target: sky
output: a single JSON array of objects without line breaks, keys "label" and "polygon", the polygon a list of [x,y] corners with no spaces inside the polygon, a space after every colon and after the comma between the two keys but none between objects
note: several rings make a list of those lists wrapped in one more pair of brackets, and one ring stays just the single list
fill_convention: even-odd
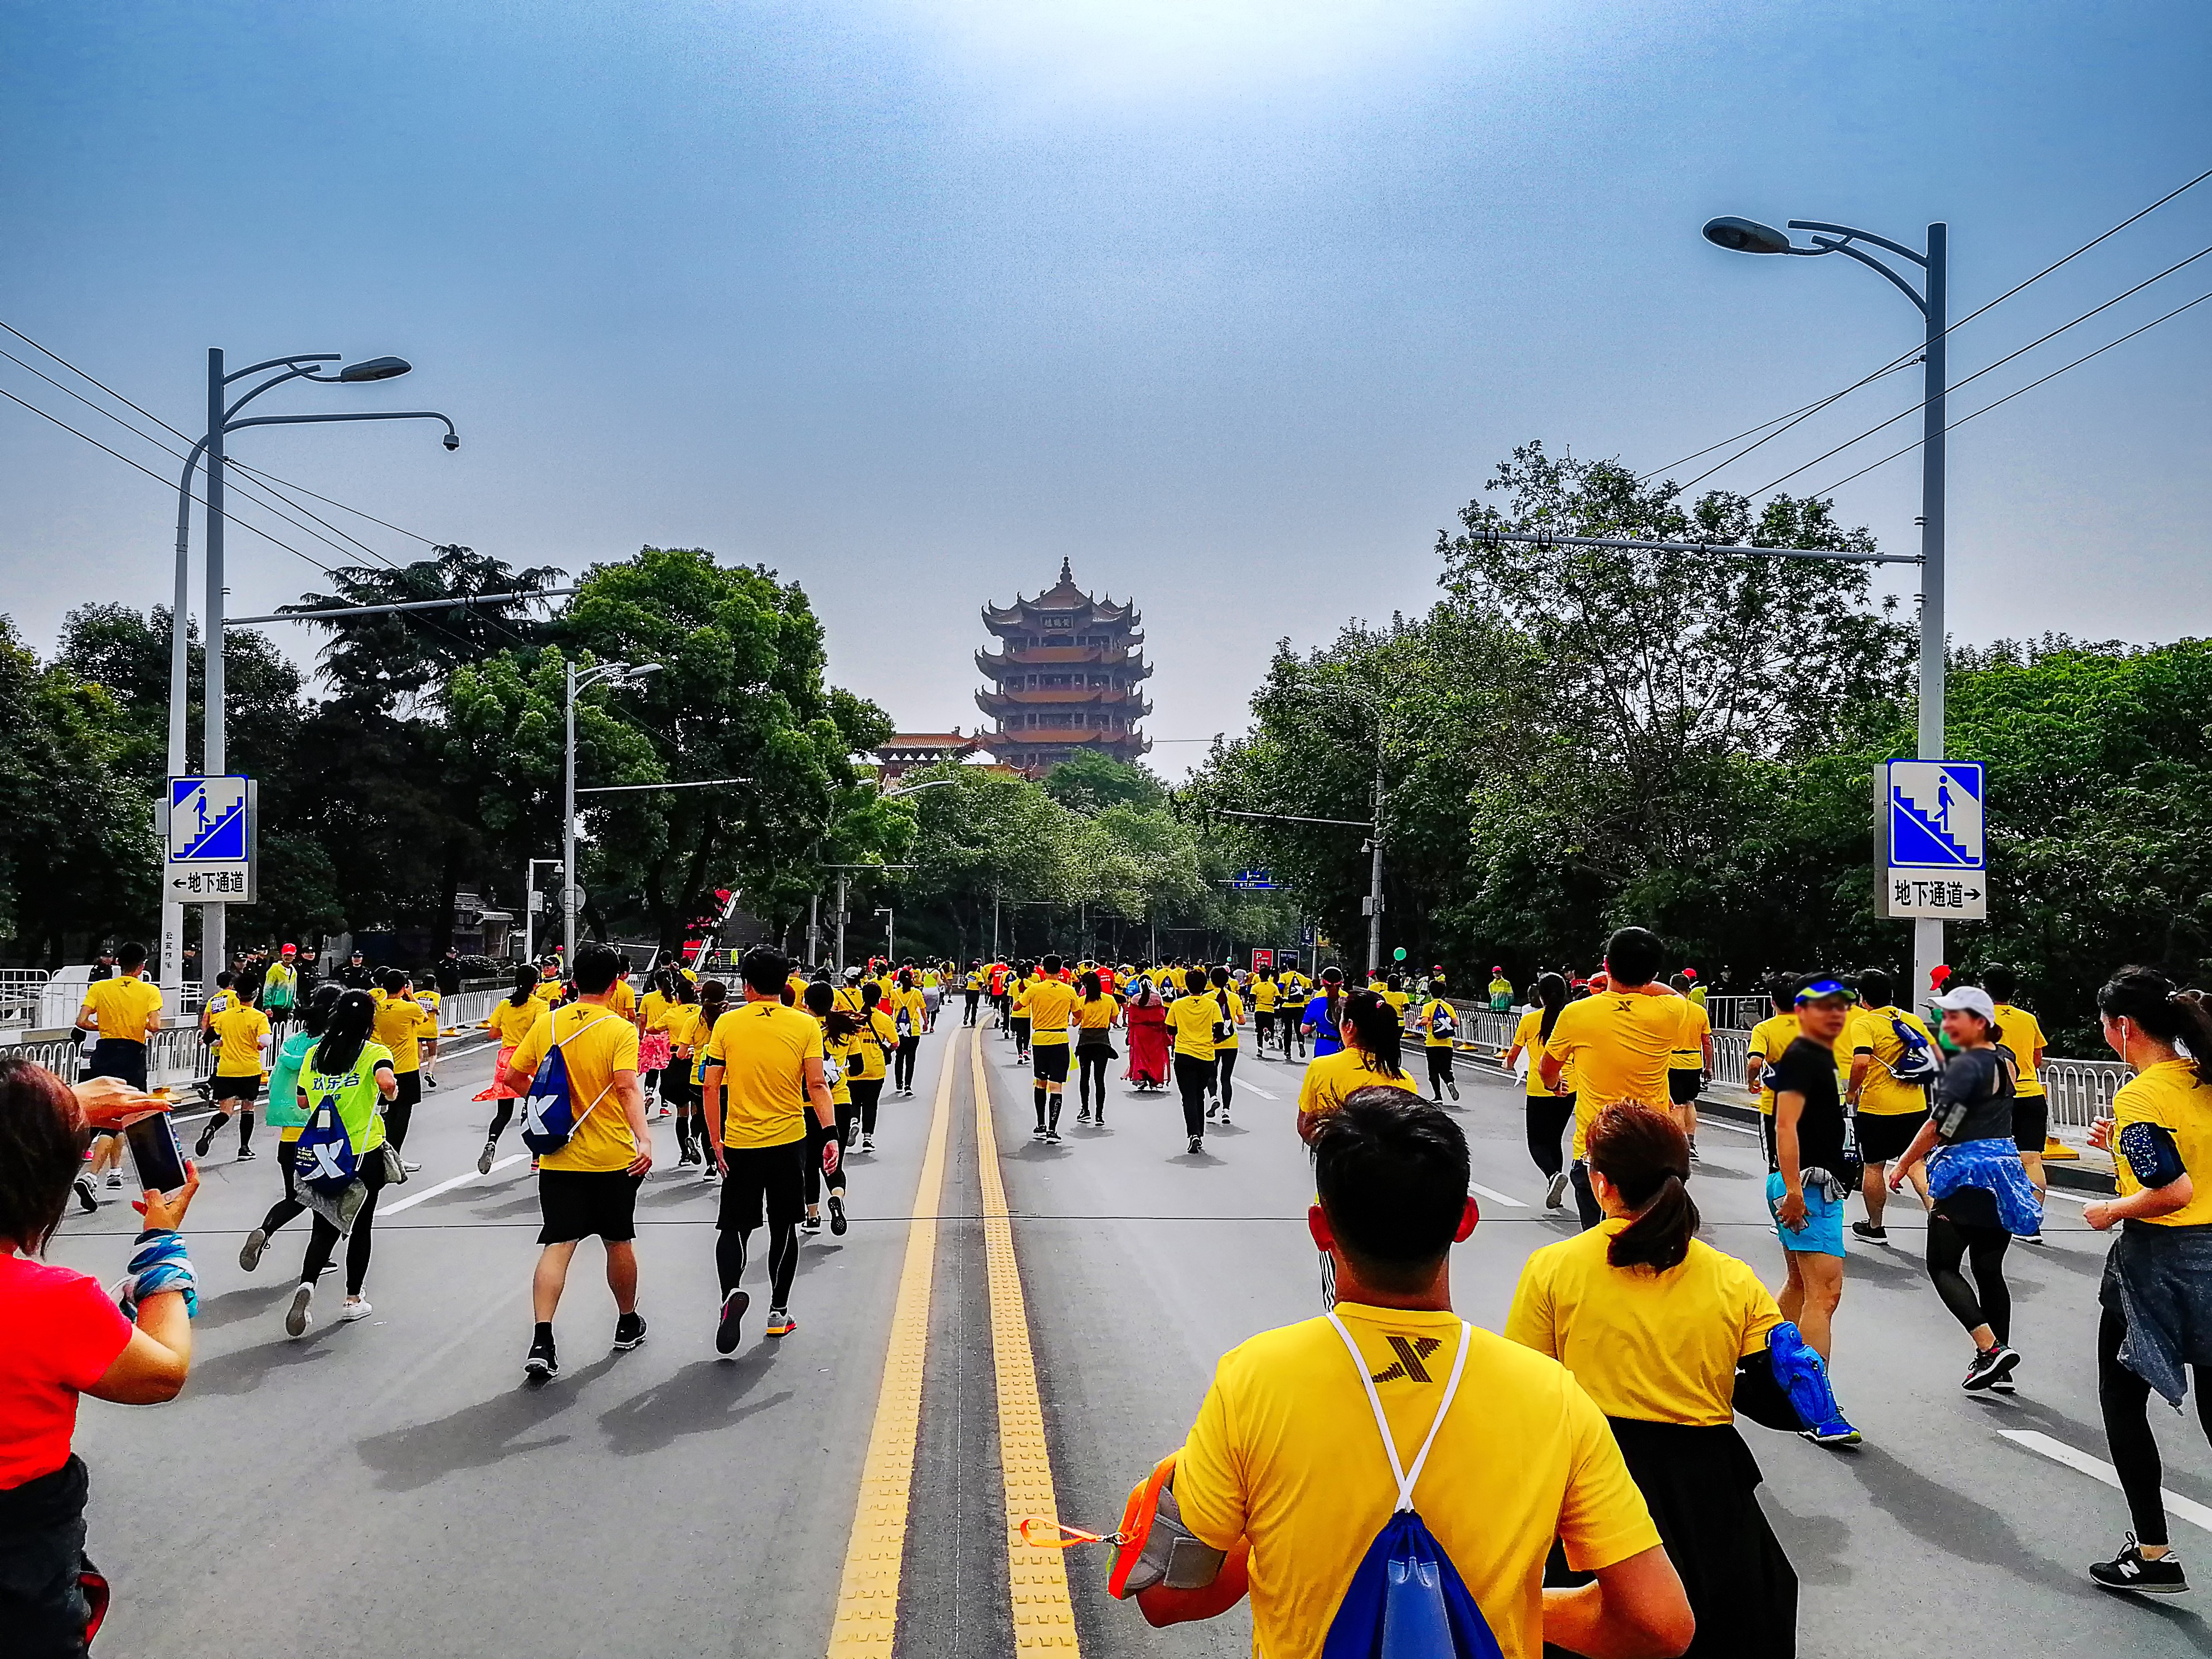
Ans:
[{"label": "sky", "polygon": [[[439,409],[460,428],[458,453],[421,422],[265,428],[233,440],[241,458],[399,528],[317,509],[401,562],[437,540],[573,572],[648,544],[700,546],[800,582],[827,623],[832,675],[914,731],[975,726],[980,606],[1048,586],[1066,556],[1080,585],[1141,606],[1152,661],[1154,763],[1176,776],[1244,711],[1278,639],[1306,647],[1435,599],[1435,539],[1516,443],[1652,469],[1849,384],[1914,346],[1920,319],[1887,283],[1843,259],[1759,259],[1717,251],[1697,231],[1715,213],[1854,223],[1917,246],[1935,218],[1951,226],[1953,314],[1961,316],[2212,165],[2212,9],[2181,4],[1360,0],[665,0],[660,3],[15,3],[0,8],[0,318],[185,431],[204,429],[206,351],[405,356],[416,372],[379,386],[284,388],[270,412]],[[2209,303],[1965,426],[1950,439],[1950,627],[1961,641],[2045,632],[2153,642],[2201,631],[2212,590]],[[0,399],[0,609],[42,651],[75,604],[168,599],[177,463],[2,358],[0,385],[172,479],[165,485]],[[2212,242],[2211,180],[1951,336],[1954,382]],[[1954,395],[1954,419],[2212,288],[2209,257]],[[1911,369],[1863,390],[1711,478],[1753,492],[1919,398]],[[325,583],[305,560],[234,527],[228,538],[231,613],[263,612]],[[1914,551],[1919,469],[1908,455],[1836,491],[1839,517]],[[1814,490],[1910,441],[1908,420],[1780,485]],[[240,507],[326,565],[337,552]]]}]

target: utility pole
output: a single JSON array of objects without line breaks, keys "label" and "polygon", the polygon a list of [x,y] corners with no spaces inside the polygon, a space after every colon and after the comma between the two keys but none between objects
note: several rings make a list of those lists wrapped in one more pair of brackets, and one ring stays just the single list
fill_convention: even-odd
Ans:
[{"label": "utility pole", "polygon": [[1368,966],[1370,975],[1382,962],[1382,932],[1384,907],[1383,873],[1382,811],[1385,787],[1380,726],[1378,722],[1378,750],[1372,798],[1372,815],[1374,822],[1370,842],[1371,854]]},{"label": "utility pole", "polygon": [[836,929],[836,963],[838,975],[842,979],[846,965],[845,931],[847,916],[848,875],[847,872],[840,870],[837,875]]}]

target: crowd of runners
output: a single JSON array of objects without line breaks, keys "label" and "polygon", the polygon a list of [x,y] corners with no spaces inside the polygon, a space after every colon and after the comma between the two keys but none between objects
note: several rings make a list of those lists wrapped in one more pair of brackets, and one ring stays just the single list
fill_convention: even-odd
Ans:
[{"label": "crowd of runners", "polygon": [[[1715,1051],[1705,997],[1652,933],[1623,928],[1588,979],[1540,974],[1523,1003],[1496,969],[1479,1002],[1449,997],[1443,975],[1063,958],[807,969],[767,946],[744,951],[722,979],[665,955],[637,978],[618,949],[587,942],[570,962],[522,966],[480,1029],[495,1051],[478,1174],[490,1174],[511,1127],[529,1154],[542,1215],[525,1371],[543,1383],[561,1375],[555,1325],[575,1251],[600,1240],[618,1351],[644,1342],[634,1216],[660,1121],[672,1124],[678,1176],[717,1188],[715,1351],[744,1342],[755,1242],[764,1231],[765,1338],[793,1334],[793,1279],[806,1238],[848,1228],[853,1157],[876,1151],[884,1097],[912,1095],[919,1048],[957,1000],[962,1027],[988,1027],[1030,1078],[1037,1139],[1059,1145],[1071,1070],[1081,1125],[1104,1126],[1110,1097],[1176,1091],[1187,1154],[1235,1110],[1237,1058],[1302,1066],[1295,1128],[1313,1151],[1325,1320],[1257,1337],[1224,1361],[1188,1444],[1157,1474],[1125,1553],[1178,1530],[1219,1559],[1202,1583],[1176,1583],[1132,1557],[1119,1577],[1157,1622],[1206,1615],[1249,1589],[1266,1652],[1316,1652],[1342,1607],[1314,1603],[1333,1551],[1359,1555],[1358,1511],[1309,1502],[1288,1522],[1270,1493],[1326,1488],[1345,1416],[1373,1408],[1407,1511],[1419,1480],[1428,1540],[1492,1626],[1532,1617],[1522,1586],[1540,1585],[1543,1638],[1584,1651],[1794,1652],[1796,1577],[1757,1505],[1758,1465],[1734,1425],[1738,1414],[1833,1449],[1860,1443],[1828,1381],[1850,1248],[1893,1249],[1886,1217],[1899,1201],[1925,1212],[1928,1279],[1972,1345],[1963,1389],[2008,1393],[2021,1385],[2005,1253],[2042,1238],[2045,1036],[2002,968],[1911,1003],[1883,970],[1778,977],[1748,1051],[1782,1285],[1696,1237],[1697,1102],[1711,1096]],[[253,1273],[293,1221],[309,1222],[283,1327],[295,1339],[313,1328],[322,1274],[343,1272],[342,1323],[365,1316],[379,1198],[416,1170],[403,1150],[445,1043],[439,987],[401,971],[305,989],[276,961],[256,987],[226,981],[200,1017],[211,1059],[198,1159],[234,1133],[238,1159],[253,1158],[256,1125],[276,1133],[270,1206],[237,1258]],[[0,1350],[37,1331],[71,1403],[61,1433],[0,1462],[0,1534],[31,1487],[82,1478],[66,1446],[76,1392],[140,1400],[182,1385],[197,1284],[179,1228],[197,1184],[147,1195],[121,1310],[36,1260],[73,1191],[87,1211],[122,1182],[117,1129],[146,1107],[146,1046],[162,1014],[141,947],[126,946],[78,1015],[90,1048],[76,1091],[34,1066],[0,1060]],[[2108,1439],[2133,1530],[2091,1577],[2116,1590],[2186,1588],[2166,1534],[2148,1396],[2181,1404],[2189,1366],[2212,1360],[2212,1194],[2196,1194],[2191,1173],[2212,1164],[2212,1012],[2151,969],[2125,969],[2099,995],[2105,1036],[2134,1073],[2093,1139],[2115,1153],[2118,1196],[2084,1206],[2091,1228],[2124,1223],[2106,1271],[2095,1363]],[[1528,1149],[1555,1211],[1572,1200],[1582,1232],[1528,1257],[1501,1338],[1451,1314],[1445,1261],[1474,1222],[1458,1065],[1513,1074]],[[1441,1425],[1459,1389],[1476,1391],[1491,1433],[1568,1437],[1534,1510]],[[1462,1024],[1481,1007],[1516,1015],[1500,1051],[1470,1051]],[[1482,1516],[1551,1515],[1524,1537],[1490,1538]],[[1396,1450],[1426,1434],[1437,1456],[1406,1474]]]}]

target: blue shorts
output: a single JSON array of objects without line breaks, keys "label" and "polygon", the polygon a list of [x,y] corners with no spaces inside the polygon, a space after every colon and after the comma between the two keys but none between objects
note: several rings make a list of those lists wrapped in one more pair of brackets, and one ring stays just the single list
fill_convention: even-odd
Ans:
[{"label": "blue shorts", "polygon": [[1785,1250],[1828,1255],[1842,1258],[1847,1255],[1844,1239],[1844,1201],[1840,1199],[1830,1200],[1815,1189],[1805,1189],[1803,1195],[1807,1215],[1802,1228],[1794,1231],[1779,1224],[1778,1211],[1786,1188],[1779,1171],[1769,1173],[1765,1194],[1771,1215],[1775,1215],[1778,1237]]}]

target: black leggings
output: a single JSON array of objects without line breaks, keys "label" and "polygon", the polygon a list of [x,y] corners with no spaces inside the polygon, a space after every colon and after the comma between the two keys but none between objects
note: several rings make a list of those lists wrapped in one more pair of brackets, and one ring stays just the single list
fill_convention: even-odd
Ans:
[{"label": "black leggings", "polygon": [[1570,1172],[1571,1184],[1575,1197],[1578,1220],[1582,1231],[1588,1231],[1598,1226],[1605,1218],[1603,1210],[1595,1195],[1589,1177],[1587,1164],[1578,1158],[1572,1164]]},{"label": "black leggings", "polygon": [[306,1212],[307,1206],[297,1197],[297,1176],[295,1161],[296,1140],[280,1142],[278,1155],[284,1186],[284,1196],[270,1207],[262,1221],[260,1231],[271,1235],[289,1221]]},{"label": "black leggings", "polygon": [[[361,1158],[361,1176],[368,1193],[346,1240],[346,1286],[349,1297],[360,1295],[373,1249],[373,1222],[379,1195],[385,1182],[384,1158],[380,1150]],[[313,1285],[331,1261],[340,1236],[336,1226],[318,1213],[301,1268],[300,1283]]]},{"label": "black leggings", "polygon": [[1234,1048],[1217,1048],[1216,1063],[1218,1079],[1218,1091],[1222,1109],[1225,1111],[1231,1104],[1232,1097],[1231,1077],[1239,1049]]},{"label": "black leggings", "polygon": [[[2116,1308],[2103,1307],[2098,1336],[2099,1395],[2110,1454],[2130,1510],[2132,1527],[2140,1544],[2163,1547],[2170,1540],[2160,1493],[2163,1465],[2148,1417],[2150,1384],[2121,1363],[2118,1355],[2126,1331],[2124,1317]],[[2212,1394],[2208,1394],[2204,1366],[2192,1367],[2195,1397],[2201,1426],[2212,1441]]]},{"label": "black leggings", "polygon": [[848,1079],[848,1086],[859,1115],[861,1131],[864,1135],[872,1137],[875,1130],[878,1104],[885,1080],[881,1077],[872,1079]]},{"label": "black leggings", "polygon": [[1548,1177],[1559,1175],[1565,1166],[1561,1147],[1562,1135],[1574,1115],[1575,1096],[1527,1096],[1526,1100],[1526,1131],[1528,1152],[1541,1172]]},{"label": "black leggings", "polygon": [[900,1036],[894,1059],[895,1086],[903,1091],[911,1091],[915,1060],[920,1041],[918,1034]]},{"label": "black leggings", "polygon": [[1193,1139],[1203,1138],[1207,1086],[1215,1075],[1215,1062],[1177,1053],[1174,1057],[1175,1078],[1182,1095],[1183,1114],[1187,1134]]},{"label": "black leggings", "polygon": [[[799,1232],[794,1224],[769,1221],[769,1261],[771,1310],[787,1308],[799,1252]],[[718,1231],[715,1255],[720,1289],[724,1298],[739,1285],[747,1264],[750,1231],[729,1228]]]},{"label": "black leggings", "polygon": [[1430,1081],[1435,1092],[1441,1098],[1442,1084],[1454,1080],[1453,1061],[1455,1051],[1448,1046],[1427,1045],[1425,1049]]},{"label": "black leggings", "polygon": [[1091,1103],[1095,1079],[1097,1109],[1102,1116],[1106,1100],[1107,1079],[1107,1066],[1111,1055],[1110,1048],[1078,1048],[1079,1104],[1089,1106]]},{"label": "black leggings", "polygon": [[973,1026],[976,1024],[980,992],[974,990],[964,992],[965,1006],[963,1025]]},{"label": "black leggings", "polygon": [[[1963,1224],[1938,1212],[1928,1218],[1928,1266],[1931,1279],[1948,1310],[1967,1331],[1988,1324],[1999,1345],[2009,1342],[2010,1293],[2002,1275],[2002,1259],[2012,1237],[2002,1229]],[[1962,1259],[1970,1264],[1973,1281],[1971,1285],[1960,1268]]]},{"label": "black leggings", "polygon": [[515,1097],[500,1097],[495,1101],[495,1112],[489,1126],[487,1134],[487,1143],[495,1143],[514,1115],[518,1102]]},{"label": "black leggings", "polygon": [[[811,1206],[819,1203],[824,1178],[821,1163],[823,1149],[833,1138],[840,1137],[845,1114],[851,1110],[848,1105],[836,1108],[841,1121],[836,1128],[823,1128],[810,1109],[806,1116],[807,1133],[806,1146],[805,1201]],[[841,1153],[836,1172],[826,1177],[829,1192],[842,1198],[846,1187],[845,1165]],[[780,1298],[775,1305],[782,1305]]]}]

